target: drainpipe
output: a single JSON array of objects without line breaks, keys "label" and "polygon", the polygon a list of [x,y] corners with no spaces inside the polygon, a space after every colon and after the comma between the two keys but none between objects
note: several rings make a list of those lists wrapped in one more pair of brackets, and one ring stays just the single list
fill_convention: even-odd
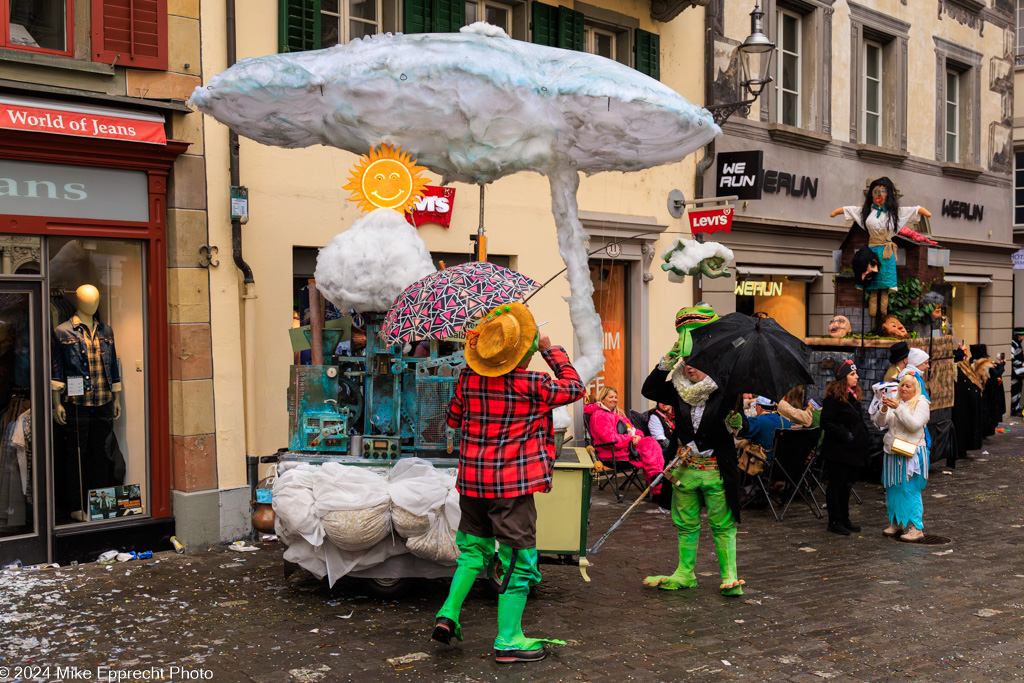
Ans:
[{"label": "drainpipe", "polygon": [[[232,218],[232,249],[233,261],[243,277],[244,291],[242,295],[243,303],[243,379],[246,455],[253,459],[259,456],[256,452],[255,417],[255,312],[254,308],[255,294],[255,283],[251,267],[243,260],[242,247],[242,221],[238,218]],[[226,32],[227,66],[233,66],[236,61],[236,33],[235,0],[226,0]],[[239,139],[236,132],[229,131],[229,162],[230,184],[235,187],[240,185]]]}]

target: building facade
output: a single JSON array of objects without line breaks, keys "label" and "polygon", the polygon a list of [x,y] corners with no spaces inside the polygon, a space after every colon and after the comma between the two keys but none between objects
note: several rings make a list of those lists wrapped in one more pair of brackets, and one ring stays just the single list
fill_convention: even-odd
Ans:
[{"label": "building facade", "polygon": [[[1024,38],[1024,1],[1015,0],[1014,15],[1016,31],[1014,57],[1014,95],[1013,132],[1014,154],[1014,196],[1012,201],[1013,213],[1013,237],[1019,249],[1024,249],[1024,115]],[[1015,328],[1024,327],[1024,251],[1015,256],[1013,324]]]},{"label": "building facade", "polygon": [[206,245],[205,184],[201,119],[183,103],[200,79],[199,0],[141,0],[130,5],[104,0],[14,0],[0,9],[0,277],[2,442],[0,446],[0,561],[36,562],[94,558],[98,552],[113,547],[141,550],[162,548],[174,530],[173,491],[217,484],[216,477],[198,477],[193,455],[214,431],[207,272],[187,233]]},{"label": "building facade", "polygon": [[[939,269],[921,285],[944,294],[949,332],[965,344],[986,343],[990,353],[1008,352],[1013,314],[1013,225],[1008,214],[1013,155],[1014,8],[1006,1],[914,0],[766,0],[765,31],[779,47],[772,68],[773,81],[746,117],[734,116],[715,143],[715,153],[727,162],[736,153],[761,152],[761,198],[738,201],[732,234],[714,236],[736,252],[737,281],[715,280],[706,284],[704,296],[720,310],[766,311],[797,336],[825,336],[827,323],[837,311],[857,318],[859,301],[836,300],[836,282],[847,276],[838,254],[852,224],[828,215],[837,207],[862,204],[870,180],[886,175],[897,185],[902,206],[921,205],[933,214],[923,227],[939,245],[930,249],[899,240],[901,258],[926,258]],[[714,0],[707,6],[707,27],[713,44],[708,85],[709,102],[735,99],[739,84],[731,47],[744,38],[748,24],[744,8]],[[731,187],[717,188],[723,165],[710,163],[701,178],[705,195],[734,194]]]}]

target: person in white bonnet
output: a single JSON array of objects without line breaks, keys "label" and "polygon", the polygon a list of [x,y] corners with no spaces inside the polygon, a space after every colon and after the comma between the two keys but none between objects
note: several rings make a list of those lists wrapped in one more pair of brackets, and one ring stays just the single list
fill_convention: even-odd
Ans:
[{"label": "person in white bonnet", "polygon": [[922,349],[916,348],[912,348],[909,352],[907,365],[897,376],[897,381],[899,381],[909,374],[915,376],[918,381],[922,395],[930,401],[930,397],[925,380],[925,377],[928,373],[930,369],[930,359],[929,354]]},{"label": "person in white bonnet", "polygon": [[929,354],[922,349],[918,348],[913,348],[909,350],[907,367],[904,372],[912,367],[918,369],[922,375],[928,373],[930,366],[930,359]]}]

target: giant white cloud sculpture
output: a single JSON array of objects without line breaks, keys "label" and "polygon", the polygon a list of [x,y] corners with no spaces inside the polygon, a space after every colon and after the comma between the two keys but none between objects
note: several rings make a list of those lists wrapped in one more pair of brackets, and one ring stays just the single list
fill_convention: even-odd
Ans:
[{"label": "giant white cloud sculpture", "polygon": [[580,348],[574,363],[586,382],[595,377],[603,364],[600,320],[594,308],[585,247],[586,234],[579,223],[576,198],[580,172],[634,171],[679,161],[721,132],[709,114],[661,83],[619,63],[594,55],[516,41],[495,27],[478,23],[451,34],[378,35],[319,51],[283,54],[243,60],[196,89],[190,102],[240,134],[268,145],[296,148],[325,143],[360,155],[383,143],[400,146],[446,181],[485,183],[519,171],[535,171],[549,178],[560,253],[567,266],[570,287],[569,310]]}]

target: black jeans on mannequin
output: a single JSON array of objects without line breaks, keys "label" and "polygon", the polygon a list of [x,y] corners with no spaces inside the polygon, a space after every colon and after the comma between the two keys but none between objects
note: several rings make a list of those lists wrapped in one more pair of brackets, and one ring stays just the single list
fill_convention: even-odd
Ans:
[{"label": "black jeans on mannequin", "polygon": [[79,492],[80,500],[68,502],[70,508],[83,510],[89,516],[89,490],[117,486],[123,483],[116,475],[116,457],[111,447],[113,432],[113,401],[100,406],[85,406],[68,402],[64,404],[67,417],[66,439],[65,443],[69,478],[74,482],[72,490]]}]

